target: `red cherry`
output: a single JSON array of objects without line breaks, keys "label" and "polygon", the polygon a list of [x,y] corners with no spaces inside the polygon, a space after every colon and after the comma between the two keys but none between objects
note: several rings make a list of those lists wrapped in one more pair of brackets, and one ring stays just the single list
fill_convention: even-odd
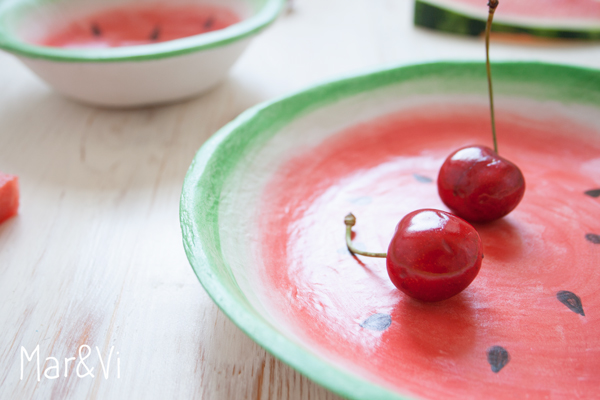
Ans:
[{"label": "red cherry", "polygon": [[489,56],[489,50],[490,32],[494,13],[498,5],[498,0],[490,0],[488,4],[489,10],[485,33],[486,49],[486,66],[490,106],[490,113],[494,150],[483,146],[475,146],[467,147],[457,150],[446,159],[440,170],[438,177],[438,192],[443,202],[457,215],[471,222],[488,222],[501,218],[511,212],[522,199],[525,188],[525,180],[519,168],[513,163],[499,156],[497,145],[491,71]]},{"label": "red cherry", "polygon": [[525,187],[525,180],[519,168],[512,162],[503,158],[491,149],[484,146],[472,146],[459,149],[450,155],[443,164],[438,175],[438,192],[443,202],[457,215],[471,222],[489,222],[501,218],[511,212],[519,203],[524,195]]},{"label": "red cherry", "polygon": [[424,209],[409,213],[399,223],[389,246],[386,261],[389,277],[394,285],[409,296],[423,301],[432,302],[447,299],[461,292],[472,282],[479,272],[482,261],[482,244],[478,233],[469,223],[448,212],[431,209]]},{"label": "red cherry", "polygon": [[476,230],[466,221],[448,212],[431,209],[423,209],[409,213],[398,224],[387,253],[367,253],[353,248],[350,238],[351,228],[356,220],[351,213],[345,219],[347,230],[346,238],[349,250],[354,253],[368,256],[385,257],[389,277],[395,286],[409,296],[425,302],[433,302],[447,299],[459,293],[467,287],[477,275],[480,269],[483,257],[481,240]]}]

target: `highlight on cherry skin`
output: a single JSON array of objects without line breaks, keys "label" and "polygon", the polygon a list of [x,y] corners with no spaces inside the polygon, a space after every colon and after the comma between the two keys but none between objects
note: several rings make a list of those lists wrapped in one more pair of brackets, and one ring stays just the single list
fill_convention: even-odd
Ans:
[{"label": "highlight on cherry skin", "polygon": [[466,221],[448,212],[434,209],[421,209],[409,213],[398,223],[387,253],[374,253],[358,250],[352,245],[351,231],[357,220],[352,213],[345,217],[347,246],[350,252],[364,256],[386,258],[387,270],[390,279],[397,288],[412,298],[426,302],[434,302],[447,299],[459,293],[469,286],[479,272],[483,256],[483,249],[481,239],[475,228]]},{"label": "highlight on cherry skin", "polygon": [[447,158],[440,169],[437,181],[439,195],[446,206],[456,215],[471,222],[482,223],[490,222],[503,217],[512,211],[519,203],[523,197],[525,190],[525,179],[520,169],[512,162],[503,158],[491,149],[484,146],[471,146],[458,149]]}]

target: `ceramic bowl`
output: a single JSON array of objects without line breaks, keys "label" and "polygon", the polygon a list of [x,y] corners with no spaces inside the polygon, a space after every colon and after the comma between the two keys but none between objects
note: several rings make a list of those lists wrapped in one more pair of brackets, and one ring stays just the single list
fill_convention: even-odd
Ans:
[{"label": "ceramic bowl", "polygon": [[0,3],[0,48],[12,53],[41,78],[58,91],[71,98],[96,105],[118,107],[128,107],[170,102],[194,96],[214,86],[224,79],[230,68],[256,34],[274,20],[280,11],[284,0],[177,0],[168,4],[214,4],[226,7],[239,14],[241,21],[223,29],[184,38],[157,43],[122,47],[90,49],[70,49],[35,45],[59,21],[70,21],[97,11],[130,4],[154,4],[163,0],[7,0]]},{"label": "ceramic bowl", "polygon": [[387,276],[385,260],[350,255],[345,246],[344,216],[351,211],[358,218],[353,230],[356,247],[375,252],[385,251],[400,218],[419,208],[447,209],[437,195],[436,174],[447,155],[466,144],[492,145],[485,66],[481,63],[437,63],[389,69],[327,83],[250,109],[215,134],[198,152],[183,183],[180,216],[185,249],[196,276],[215,302],[235,324],[264,348],[314,381],[349,399],[442,399],[596,398],[600,380],[597,370],[600,353],[600,269],[600,173],[600,72],[572,67],[531,63],[493,64],[499,154],[520,166],[528,187],[520,205],[502,220],[476,227],[482,239],[485,257],[479,275],[465,291],[443,302],[425,303],[410,299],[394,287]]}]

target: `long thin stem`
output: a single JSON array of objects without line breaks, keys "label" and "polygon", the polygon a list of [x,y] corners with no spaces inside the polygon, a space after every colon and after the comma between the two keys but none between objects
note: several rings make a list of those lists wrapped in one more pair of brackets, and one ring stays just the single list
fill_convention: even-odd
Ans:
[{"label": "long thin stem", "polygon": [[486,65],[488,84],[490,103],[491,119],[493,139],[494,149],[495,152],[498,153],[495,124],[494,104],[493,99],[493,93],[491,71],[489,56],[489,52],[490,34],[494,13],[499,3],[499,0],[489,0],[488,7],[489,5],[489,13],[485,33],[486,61]]},{"label": "long thin stem", "polygon": [[379,253],[367,252],[356,249],[353,245],[351,236],[352,226],[354,226],[356,222],[356,217],[351,213],[346,216],[344,220],[346,227],[346,242],[348,249],[351,253],[371,257],[386,258],[388,254],[384,253]]}]

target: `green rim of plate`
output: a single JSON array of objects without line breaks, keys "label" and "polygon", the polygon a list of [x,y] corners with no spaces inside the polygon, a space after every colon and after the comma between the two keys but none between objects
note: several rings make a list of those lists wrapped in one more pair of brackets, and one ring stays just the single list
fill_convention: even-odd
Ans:
[{"label": "green rim of plate", "polygon": [[[474,36],[480,36],[484,34],[486,23],[486,19],[467,15],[455,10],[431,3],[425,0],[416,0],[414,12],[414,24],[423,27],[445,32]],[[554,27],[548,26],[543,27],[529,26],[516,22],[514,23],[502,22],[495,20],[492,26],[493,32],[517,35],[525,34],[550,39],[598,40],[600,40],[600,26],[595,28],[585,27],[562,27],[558,26]]]},{"label": "green rim of plate", "polygon": [[[455,82],[448,91],[452,93],[487,93],[484,63],[458,62],[441,62],[385,69],[325,83],[291,95],[252,107],[214,134],[198,151],[185,177],[180,204],[180,219],[184,247],[189,261],[201,284],[220,309],[246,334],[270,353],[312,380],[345,398],[357,400],[408,400],[411,396],[399,394],[341,369],[309,351],[282,334],[253,308],[240,289],[222,256],[219,232],[219,207],[224,183],[237,167],[243,168],[245,155],[271,138],[284,126],[304,114],[354,95],[364,94],[386,86],[432,79],[445,82]],[[537,100],[600,107],[600,71],[576,67],[537,63],[506,62],[492,65],[497,95],[510,95],[517,91],[519,96]],[[475,90],[465,82],[477,82]]]},{"label": "green rim of plate", "polygon": [[20,8],[40,2],[50,2],[54,0],[7,0],[0,5],[0,48],[13,54],[30,58],[67,62],[113,62],[154,60],[177,56],[224,46],[248,37],[259,32],[274,21],[279,14],[286,0],[265,0],[264,4],[256,14],[224,29],[202,34],[159,43],[136,46],[130,46],[102,49],[66,49],[34,45],[23,41],[10,32],[7,28],[13,15],[22,12]]}]

